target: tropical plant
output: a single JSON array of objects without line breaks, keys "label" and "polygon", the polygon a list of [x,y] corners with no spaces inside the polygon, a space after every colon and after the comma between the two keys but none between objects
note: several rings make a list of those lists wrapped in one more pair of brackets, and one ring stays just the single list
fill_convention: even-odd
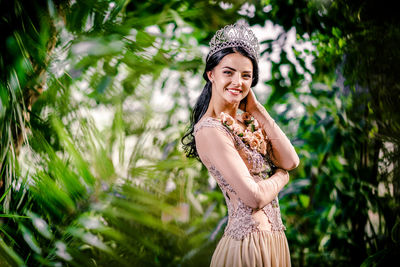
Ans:
[{"label": "tropical plant", "polygon": [[[293,175],[296,179],[285,192],[283,212],[294,227],[288,231],[289,243],[293,244],[292,253],[296,265],[312,265],[353,266],[361,265],[368,266],[383,265],[394,259],[395,252],[399,250],[399,216],[398,173],[399,119],[397,111],[399,84],[396,78],[397,62],[400,58],[400,53],[393,47],[400,37],[397,27],[398,19],[391,5],[380,5],[375,1],[343,1],[330,2],[318,1],[298,1],[294,2],[270,1],[270,19],[286,29],[278,38],[268,41],[267,53],[281,47],[281,60],[277,62],[272,61],[272,78],[268,83],[272,88],[272,92],[266,104],[269,111],[284,98],[288,101],[281,114],[276,114],[278,121],[287,122],[289,129],[295,129],[294,142],[300,153],[302,164]],[[288,48],[289,34],[295,30],[298,45],[308,41],[314,44],[315,49],[299,51],[296,47]],[[306,53],[314,58],[311,69],[304,60]],[[293,107],[301,107],[299,115],[293,115]],[[296,55],[296,60],[290,59],[291,52]],[[282,72],[284,65],[289,71]],[[307,84],[307,76],[312,78]]]},{"label": "tropical plant", "polygon": [[292,140],[301,158],[301,166],[291,173],[292,181],[281,193],[281,206],[294,266],[318,266],[379,265],[391,260],[399,249],[399,148],[399,136],[397,63],[399,56],[397,45],[400,38],[396,9],[371,1],[210,1],[54,1],[0,1],[3,36],[0,58],[0,124],[1,130],[0,153],[0,200],[2,212],[0,220],[0,265],[35,266],[149,265],[154,266],[206,266],[226,221],[223,198],[200,163],[185,158],[178,141],[186,126],[189,112],[201,86],[203,48],[217,29],[244,17],[254,28],[275,29],[276,35],[269,37],[260,34],[263,49],[260,63],[270,67],[270,77],[254,90],[267,109]]}]

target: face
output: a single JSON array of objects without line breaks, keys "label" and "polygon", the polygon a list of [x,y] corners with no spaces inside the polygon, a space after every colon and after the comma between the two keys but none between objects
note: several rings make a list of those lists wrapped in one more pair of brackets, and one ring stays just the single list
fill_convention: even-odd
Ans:
[{"label": "face", "polygon": [[251,87],[253,74],[253,66],[250,59],[238,53],[233,53],[225,56],[213,70],[207,73],[209,79],[212,83],[212,91],[213,89],[212,98],[216,97],[218,102],[222,102],[224,104],[239,104],[241,100],[245,98],[249,92]]}]

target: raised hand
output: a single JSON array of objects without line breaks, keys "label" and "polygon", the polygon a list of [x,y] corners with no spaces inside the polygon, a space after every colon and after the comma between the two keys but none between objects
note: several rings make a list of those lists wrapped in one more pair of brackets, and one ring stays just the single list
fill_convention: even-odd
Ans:
[{"label": "raised hand", "polygon": [[257,105],[261,105],[260,104],[256,98],[256,97],[252,89],[251,88],[247,96],[240,102],[239,109],[243,110],[242,111],[251,113],[255,111],[257,107]]}]

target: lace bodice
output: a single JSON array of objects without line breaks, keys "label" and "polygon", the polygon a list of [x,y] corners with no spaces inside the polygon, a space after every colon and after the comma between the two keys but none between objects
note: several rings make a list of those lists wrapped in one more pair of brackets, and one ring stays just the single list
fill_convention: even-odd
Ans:
[{"label": "lace bodice", "polygon": [[[208,169],[210,173],[216,180],[225,198],[228,209],[228,224],[225,230],[225,234],[237,240],[243,239],[250,233],[254,231],[264,230],[271,231],[279,231],[286,230],[282,222],[277,194],[281,188],[276,186],[273,178],[268,178],[267,172],[271,167],[269,161],[258,152],[251,149],[235,134],[225,127],[219,120],[207,116],[195,125],[194,132],[197,150],[202,161]],[[265,203],[261,207],[257,207],[261,201]]]}]

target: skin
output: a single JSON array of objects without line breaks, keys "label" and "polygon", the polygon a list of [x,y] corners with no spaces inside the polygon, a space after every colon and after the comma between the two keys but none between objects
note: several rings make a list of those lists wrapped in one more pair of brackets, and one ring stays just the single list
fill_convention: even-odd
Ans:
[{"label": "skin", "polygon": [[251,91],[251,87],[253,71],[253,66],[250,59],[238,53],[233,53],[225,56],[214,69],[208,72],[207,73],[209,79],[212,83],[212,96],[207,110],[204,117],[210,117],[219,118],[219,114],[222,112],[229,114],[234,118],[236,118],[236,114],[241,102]]},{"label": "skin", "polygon": [[[228,114],[244,127],[244,124],[236,116],[238,108],[249,113],[260,122],[264,120],[266,124],[267,134],[272,142],[273,154],[273,160],[275,165],[285,170],[290,170],[297,167],[299,163],[299,159],[293,147],[282,131],[276,125],[274,121],[269,115],[262,105],[258,102],[251,88],[253,70],[253,66],[250,59],[238,53],[233,53],[225,56],[213,70],[207,72],[207,76],[212,83],[212,96],[207,110],[203,117],[208,117],[219,118],[220,113],[223,112]],[[288,174],[282,170],[282,174]]]}]

